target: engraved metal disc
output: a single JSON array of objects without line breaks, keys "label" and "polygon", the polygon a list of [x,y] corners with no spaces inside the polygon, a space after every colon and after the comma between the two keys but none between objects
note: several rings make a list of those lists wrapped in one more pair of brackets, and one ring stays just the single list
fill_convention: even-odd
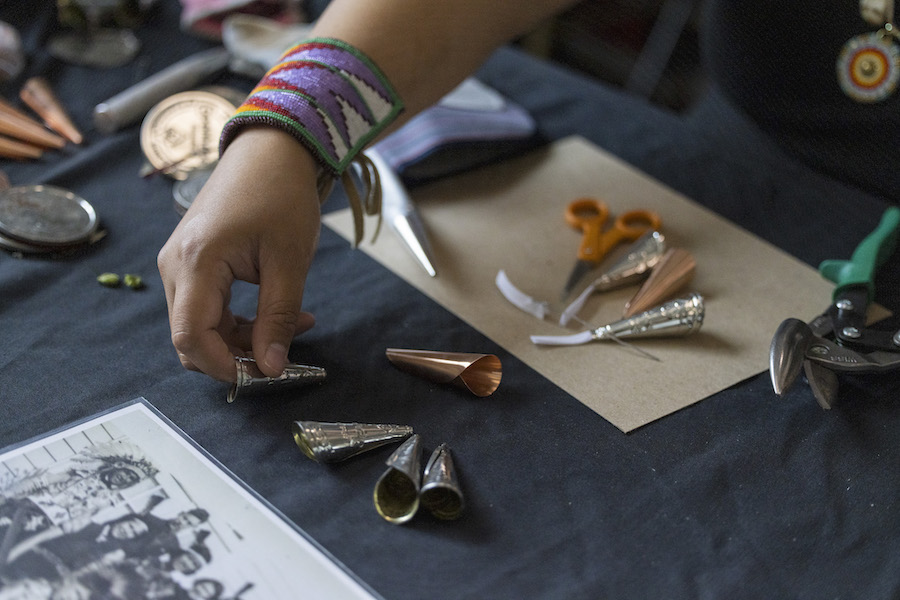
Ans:
[{"label": "engraved metal disc", "polygon": [[185,179],[177,181],[173,184],[173,193],[175,210],[182,216],[187,212],[196,197],[209,178],[212,172],[212,167],[195,170],[189,173]]},{"label": "engraved metal disc", "polygon": [[98,222],[96,213],[90,203],[68,190],[47,185],[13,187],[0,192],[0,235],[27,243],[48,246],[62,246],[85,242],[97,228]]},{"label": "engraved metal disc", "polygon": [[189,172],[209,166],[218,160],[218,141],[222,128],[236,110],[236,106],[220,95],[207,91],[195,90],[172,95],[155,105],[147,114],[142,122],[140,142],[143,152],[153,167],[178,180],[184,180]]}]

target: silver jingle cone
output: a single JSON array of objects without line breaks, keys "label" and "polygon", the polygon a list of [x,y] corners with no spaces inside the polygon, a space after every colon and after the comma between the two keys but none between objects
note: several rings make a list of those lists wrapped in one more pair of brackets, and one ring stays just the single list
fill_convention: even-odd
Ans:
[{"label": "silver jingle cone", "polygon": [[666,251],[665,236],[657,231],[649,231],[640,238],[628,249],[627,253],[603,274],[592,283],[594,291],[602,291],[632,283],[646,274],[657,264]]},{"label": "silver jingle cone", "polygon": [[419,506],[421,450],[421,443],[419,434],[412,434],[391,456],[386,462],[389,468],[379,479],[374,489],[373,498],[376,509],[383,518],[394,524],[401,524],[411,520]]},{"label": "silver jingle cone", "polygon": [[458,481],[449,446],[443,442],[432,454],[426,465],[420,496],[420,503],[437,518],[445,520],[452,520],[458,518],[462,512],[464,504],[463,497]]},{"label": "silver jingle cone", "polygon": [[414,432],[410,426],[387,424],[374,424],[298,421],[292,423],[292,431],[295,442],[305,455],[318,462],[328,463],[341,461],[356,455],[408,437]]},{"label": "silver jingle cone", "polygon": [[288,364],[280,376],[276,377],[268,377],[261,372],[253,358],[235,357],[237,373],[237,379],[230,389],[226,399],[230,403],[239,397],[278,391],[319,382],[326,378],[326,370],[320,367],[296,364]]},{"label": "silver jingle cone", "polygon": [[698,294],[692,294],[687,298],[673,300],[658,307],[626,319],[615,322],[591,331],[592,338],[596,340],[613,339],[636,337],[658,337],[687,335],[699,329],[703,322],[705,310],[702,296]]},{"label": "silver jingle cone", "polygon": [[559,324],[565,326],[580,312],[590,296],[594,293],[613,289],[636,282],[649,275],[652,268],[659,262],[666,250],[665,236],[657,231],[649,231],[632,244],[625,255],[621,258],[608,270],[586,287],[562,312],[559,319]]}]

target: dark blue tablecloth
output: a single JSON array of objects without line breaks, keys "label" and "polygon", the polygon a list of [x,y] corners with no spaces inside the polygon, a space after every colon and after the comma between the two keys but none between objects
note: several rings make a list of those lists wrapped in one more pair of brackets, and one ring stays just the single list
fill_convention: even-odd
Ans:
[{"label": "dark blue tablecloth", "polygon": [[[110,235],[89,251],[56,260],[0,255],[0,447],[13,444],[141,395],[385,598],[867,598],[900,596],[900,480],[892,470],[900,464],[899,375],[842,377],[840,398],[832,411],[822,411],[804,385],[779,400],[763,373],[627,436],[334,233],[324,228],[304,304],[317,315],[317,326],[293,344],[291,359],[328,368],[329,382],[304,394],[262,402],[225,403],[226,385],[182,369],[170,345],[165,299],[155,264],[156,254],[178,221],[167,178],[142,179],[138,126],[105,137],[91,128],[92,107],[140,78],[210,44],[179,32],[177,2],[162,1],[138,32],[144,46],[138,60],[126,66],[103,71],[56,62],[42,49],[55,23],[54,8],[9,1],[0,5],[0,18],[20,27],[30,59],[23,77],[41,74],[53,84],[88,139],[83,147],[54,152],[35,162],[1,161],[13,184],[46,183],[70,188],[93,203]],[[507,47],[491,57],[478,76],[532,112],[546,141],[577,133],[813,266],[825,258],[845,258],[877,222],[887,202],[817,173],[777,148],[714,89],[688,114],[676,115]],[[462,519],[450,523],[421,518],[405,526],[388,525],[372,508],[372,489],[389,451],[378,451],[329,468],[302,457],[290,436],[290,423],[299,419],[412,424],[430,449],[444,441],[452,446],[468,506]],[[484,400],[401,373],[385,362],[386,347],[439,348],[498,353],[503,363],[503,384],[493,397]],[[142,274],[147,287],[139,292],[101,288],[95,277],[105,271]],[[897,257],[879,276],[879,301],[899,310]],[[233,296],[237,312],[253,313],[253,288],[238,285]],[[248,91],[254,82],[226,75],[220,81]],[[13,98],[22,79],[3,85],[4,97]],[[338,197],[326,209],[343,206]]]}]

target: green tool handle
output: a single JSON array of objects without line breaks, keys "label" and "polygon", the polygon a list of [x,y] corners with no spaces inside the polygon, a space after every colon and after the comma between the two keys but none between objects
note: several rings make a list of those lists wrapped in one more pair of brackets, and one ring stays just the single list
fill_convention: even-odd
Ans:
[{"label": "green tool handle", "polygon": [[900,231],[900,207],[891,207],[885,211],[877,228],[865,238],[860,243],[854,251],[851,260],[824,260],[819,267],[820,274],[837,284],[833,296],[834,300],[848,287],[866,287],[870,302],[874,298],[875,286],[875,272],[893,253],[897,243],[898,231]]}]

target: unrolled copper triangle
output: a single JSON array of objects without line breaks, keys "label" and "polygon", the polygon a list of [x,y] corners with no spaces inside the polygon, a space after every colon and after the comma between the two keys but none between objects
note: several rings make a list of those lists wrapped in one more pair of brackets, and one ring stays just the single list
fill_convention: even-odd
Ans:
[{"label": "unrolled copper triangle", "polygon": [[498,388],[502,374],[502,366],[499,358],[491,354],[448,352],[389,348],[385,351],[387,358],[401,370],[440,383],[450,383],[466,389],[479,397],[489,396]]},{"label": "unrolled copper triangle", "polygon": [[38,77],[33,77],[27,80],[20,91],[20,98],[43,119],[44,123],[51,129],[75,144],[80,144],[83,140],[82,134],[73,123],[63,106],[54,93],[45,79]]},{"label": "unrolled copper triangle", "polygon": [[670,248],[653,268],[648,278],[635,295],[625,306],[624,317],[629,317],[644,312],[661,304],[680,290],[693,278],[696,264],[693,255],[689,252],[681,248]]}]

